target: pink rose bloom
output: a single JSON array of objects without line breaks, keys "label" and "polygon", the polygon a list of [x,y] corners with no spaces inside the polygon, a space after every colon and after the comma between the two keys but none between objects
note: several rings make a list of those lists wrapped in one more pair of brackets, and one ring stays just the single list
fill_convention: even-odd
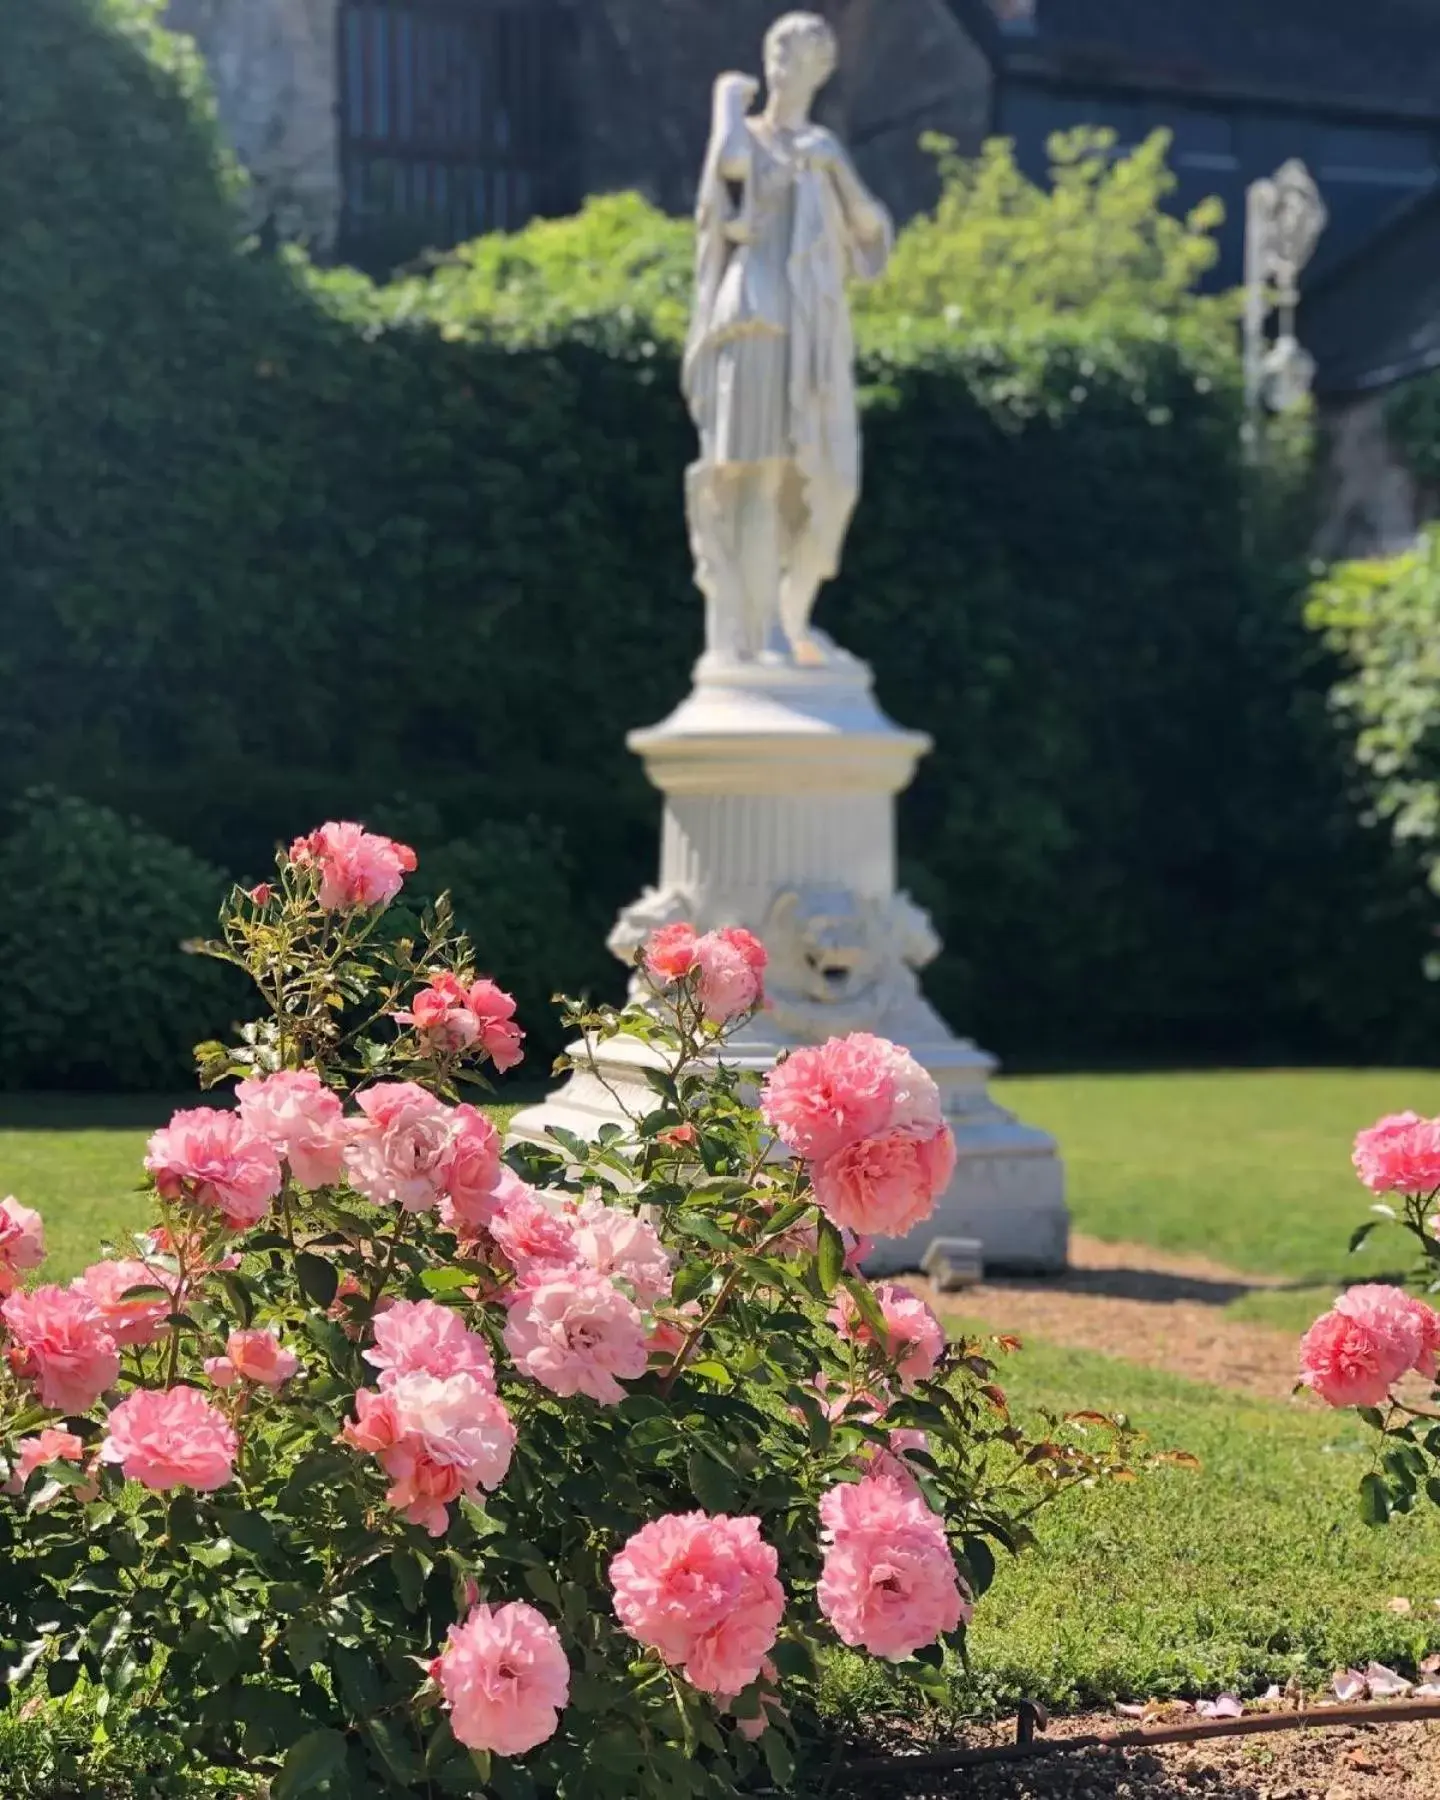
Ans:
[{"label": "pink rose bloom", "polygon": [[239,1440],[223,1414],[192,1387],[178,1386],[167,1391],[137,1390],[111,1412],[101,1454],[103,1460],[120,1464],[124,1476],[152,1490],[165,1491],[179,1486],[209,1492],[231,1481]]},{"label": "pink rose bloom", "polygon": [[[96,1309],[104,1326],[118,1346],[145,1345],[155,1342],[174,1306],[173,1293],[179,1277],[156,1270],[137,1260],[104,1261],[91,1266],[71,1283],[72,1289],[86,1296]],[[142,1287],[160,1287],[169,1290],[163,1297],[126,1296],[129,1290]]]},{"label": "pink rose bloom", "polygon": [[694,954],[699,970],[698,997],[703,1015],[713,1024],[724,1025],[752,1011],[763,999],[763,974],[767,960],[763,945],[750,933],[740,928],[726,928],[704,935],[695,941]]},{"label": "pink rose bloom", "polygon": [[5,1197],[0,1203],[0,1296],[11,1293],[18,1283],[18,1276],[39,1266],[44,1261],[45,1251],[43,1220],[38,1212],[22,1205],[13,1197]]},{"label": "pink rose bloom", "polygon": [[1440,1120],[1424,1119],[1412,1112],[1387,1116],[1356,1135],[1352,1160],[1362,1182],[1375,1193],[1428,1193],[1440,1186]]},{"label": "pink rose bloom", "polygon": [[1359,1323],[1387,1345],[1387,1355],[1400,1359],[1401,1370],[1413,1369],[1425,1354],[1427,1333],[1421,1316],[1429,1310],[1402,1289],[1387,1284],[1367,1283],[1350,1287],[1338,1297],[1333,1310]]},{"label": "pink rose bloom", "polygon": [[263,907],[269,903],[273,896],[273,889],[269,883],[260,883],[246,890],[248,899],[258,907]]},{"label": "pink rose bloom", "polygon": [[505,1478],[517,1435],[502,1401],[464,1369],[443,1379],[420,1373],[398,1375],[383,1391],[361,1390],[356,1397],[356,1419],[342,1427],[342,1435],[354,1448],[376,1454],[391,1483],[385,1501],[410,1522],[425,1527],[433,1537],[443,1535],[448,1525],[448,1505],[461,1496],[492,1490]]},{"label": "pink rose bloom", "polygon": [[[761,1688],[757,1698],[759,1710],[755,1714],[735,1717],[736,1727],[748,1741],[757,1741],[772,1724],[783,1722],[788,1715],[788,1710],[779,1699],[779,1671],[771,1658],[767,1657],[762,1662],[760,1673]],[[724,1709],[734,1715],[734,1708],[739,1695],[716,1697]]]},{"label": "pink rose bloom", "polygon": [[[21,1493],[30,1477],[37,1469],[58,1461],[83,1462],[85,1458],[85,1444],[77,1435],[63,1428],[46,1427],[36,1436],[23,1439],[17,1443],[13,1472],[6,1491],[15,1494]],[[98,1496],[98,1485],[92,1481],[77,1489],[77,1497],[89,1502]]]},{"label": "pink rose bloom", "polygon": [[891,1660],[902,1660],[968,1621],[971,1610],[940,1520],[903,1481],[881,1474],[833,1488],[819,1502],[825,1558],[817,1590],[817,1602],[843,1643]]},{"label": "pink rose bloom", "polygon": [[455,1739],[471,1749],[508,1757],[519,1757],[553,1736],[569,1696],[570,1668],[556,1630],[535,1608],[524,1602],[512,1602],[498,1607],[476,1606],[463,1623],[449,1627],[446,1643],[432,1670],[450,1714]]},{"label": "pink rose bloom", "polygon": [[226,1342],[226,1359],[239,1379],[259,1385],[277,1388],[293,1377],[299,1369],[299,1359],[294,1353],[282,1347],[277,1335],[271,1330],[251,1329],[232,1332]]},{"label": "pink rose bloom", "polygon": [[754,1682],[775,1639],[785,1605],[775,1549],[761,1538],[759,1519],[696,1512],[663,1516],[639,1529],[612,1560],[609,1571],[617,1617],[628,1634],[682,1671],[697,1689],[718,1695],[735,1696]]},{"label": "pink rose bloom", "polygon": [[1440,1366],[1440,1313],[1427,1303],[1412,1296],[1407,1296],[1421,1341],[1421,1351],[1412,1367],[1426,1379],[1434,1379]]},{"label": "pink rose bloom", "polygon": [[495,1244],[523,1282],[545,1271],[576,1267],[580,1262],[572,1216],[550,1209],[537,1193],[504,1166],[495,1190],[497,1209],[487,1228]]},{"label": "pink rose bloom", "polygon": [[360,1093],[356,1100],[364,1117],[348,1121],[348,1142],[345,1154],[350,1181],[357,1191],[377,1204],[396,1203],[409,1212],[419,1213],[431,1210],[441,1196],[451,1136],[451,1110],[422,1087],[410,1082],[381,1083]]},{"label": "pink rose bloom", "polygon": [[314,1189],[336,1185],[344,1172],[345,1129],[340,1098],[325,1087],[317,1075],[308,1071],[285,1071],[241,1081],[236,1089],[240,1117],[249,1131],[265,1141],[288,1162],[294,1181],[304,1189]]},{"label": "pink rose bloom", "polygon": [[695,1301],[687,1301],[673,1312],[655,1315],[649,1324],[646,1341],[647,1350],[651,1358],[659,1357],[671,1362],[684,1347],[694,1326],[703,1316],[701,1306]]},{"label": "pink rose bloom", "polygon": [[1426,1332],[1416,1314],[1416,1303],[1400,1289],[1380,1284],[1365,1284],[1349,1289],[1307,1332],[1301,1342],[1301,1381],[1332,1407],[1379,1406],[1385,1401],[1393,1384],[1407,1371],[1417,1366],[1427,1355]]},{"label": "pink rose bloom", "polygon": [[473,1044],[479,1036],[479,1022],[468,1006],[466,987],[451,971],[439,971],[429,977],[428,985],[418,992],[409,1011],[398,1012],[395,1016],[400,1023],[411,1024],[433,1049],[446,1053],[458,1053]]},{"label": "pink rose bloom", "polygon": [[625,1282],[641,1307],[670,1294],[673,1277],[670,1260],[653,1226],[647,1220],[619,1208],[595,1200],[583,1202],[574,1216],[574,1244],[580,1257],[602,1275]]},{"label": "pink rose bloom", "polygon": [[368,833],[357,823],[331,821],[293,842],[289,855],[291,866],[313,870],[317,876],[319,904],[327,911],[350,910],[386,905],[400,892],[405,874],[415,871],[417,857],[411,848],[380,835]]},{"label": "pink rose bloom", "polygon": [[524,1033],[514,1019],[516,1001],[490,978],[480,978],[467,986],[450,971],[440,971],[430,976],[428,986],[418,993],[409,1011],[395,1014],[399,1022],[411,1024],[435,1050],[455,1054],[478,1044],[502,1073],[522,1061]]},{"label": "pink rose bloom", "polygon": [[458,1313],[434,1301],[424,1300],[416,1302],[398,1301],[373,1320],[374,1347],[364,1352],[365,1360],[381,1371],[380,1389],[392,1386],[401,1376],[420,1373],[443,1379],[460,1372],[471,1374],[484,1389],[495,1392],[494,1360],[483,1337],[469,1330]]},{"label": "pink rose bloom", "polygon": [[399,1433],[394,1403],[390,1394],[384,1390],[360,1389],[355,1395],[355,1418],[343,1423],[341,1436],[355,1449],[372,1454],[377,1454],[393,1446]]},{"label": "pink rose bloom", "polygon": [[41,1404],[65,1413],[86,1412],[115,1381],[121,1368],[118,1348],[97,1307],[86,1293],[47,1284],[26,1293],[13,1293],[0,1306],[0,1314],[11,1333],[19,1356],[17,1372],[35,1380]]},{"label": "pink rose bloom", "polygon": [[765,1077],[760,1106],[765,1120],[789,1149],[810,1161],[822,1162],[861,1140],[898,1132],[924,1138],[938,1130],[942,1116],[938,1089],[924,1069],[904,1051],[886,1039],[857,1032],[818,1047],[796,1050]]},{"label": "pink rose bloom", "polygon": [[636,1306],[608,1280],[588,1268],[542,1272],[520,1287],[503,1334],[516,1367],[561,1397],[583,1393],[604,1404],[615,1404],[625,1397],[619,1381],[644,1375],[648,1360],[644,1323]]},{"label": "pink rose bloom", "polygon": [[492,1122],[474,1106],[462,1103],[454,1108],[450,1121],[450,1136],[440,1164],[439,1177],[447,1205],[442,1212],[443,1221],[462,1236],[472,1237],[487,1226],[496,1208],[495,1191],[500,1172],[501,1137]]},{"label": "pink rose bloom", "polygon": [[903,1132],[855,1142],[812,1168],[812,1182],[816,1201],[833,1223],[858,1234],[901,1237],[932,1215],[938,1197],[948,1184],[955,1165],[955,1143],[949,1127],[943,1125],[929,1138],[918,1138]]},{"label": "pink rose bloom", "polygon": [[[872,1290],[888,1331],[882,1348],[887,1359],[894,1362],[907,1386],[932,1376],[945,1343],[945,1334],[933,1311],[917,1296],[901,1284],[878,1283]],[[851,1293],[841,1288],[827,1316],[843,1339],[866,1346],[875,1343],[874,1332],[864,1320]]]},{"label": "pink rose bloom", "polygon": [[186,1199],[206,1209],[218,1211],[231,1230],[246,1230],[264,1218],[281,1186],[281,1170],[274,1148],[247,1126],[238,1113],[207,1108],[176,1111],[168,1125],[150,1137],[145,1162],[162,1197],[168,1200]]},{"label": "pink rose bloom", "polygon": [[240,1378],[238,1372],[227,1355],[202,1359],[202,1368],[206,1377],[216,1388],[228,1389],[236,1385]]},{"label": "pink rose bloom", "polygon": [[869,1475],[889,1478],[898,1482],[907,1493],[923,1501],[923,1496],[908,1458],[909,1451],[927,1452],[929,1439],[924,1431],[898,1427],[890,1432],[885,1446],[873,1443],[864,1444],[853,1461]]},{"label": "pink rose bloom", "polygon": [[844,1263],[845,1272],[858,1273],[863,1263],[869,1256],[874,1247],[874,1239],[868,1236],[842,1231],[846,1251]]},{"label": "pink rose bloom", "polygon": [[643,958],[645,968],[657,985],[664,986],[683,979],[696,965],[697,934],[692,924],[677,922],[660,928],[651,934],[644,947]]},{"label": "pink rose bloom", "polygon": [[524,1031],[515,1021],[516,1001],[490,978],[479,978],[469,987],[466,1004],[479,1027],[479,1042],[498,1071],[505,1072],[523,1060]]}]

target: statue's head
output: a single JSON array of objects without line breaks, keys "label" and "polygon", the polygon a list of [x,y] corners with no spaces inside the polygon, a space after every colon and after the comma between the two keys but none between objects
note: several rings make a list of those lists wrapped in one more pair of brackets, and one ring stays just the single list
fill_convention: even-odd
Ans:
[{"label": "statue's head", "polygon": [[838,44],[832,29],[825,19],[814,13],[796,11],[784,15],[772,25],[765,39],[764,54],[766,82],[772,92],[793,96],[807,104],[833,75],[838,59]]}]

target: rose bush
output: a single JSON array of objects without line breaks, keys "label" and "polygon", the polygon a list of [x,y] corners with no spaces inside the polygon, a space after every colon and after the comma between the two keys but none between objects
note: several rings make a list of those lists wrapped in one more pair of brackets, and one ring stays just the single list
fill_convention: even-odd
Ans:
[{"label": "rose bush", "polygon": [[1364,1283],[1348,1288],[1302,1339],[1300,1383],[1332,1407],[1355,1408],[1378,1436],[1374,1464],[1362,1477],[1360,1497],[1363,1515],[1371,1524],[1382,1525],[1395,1513],[1412,1511],[1422,1493],[1440,1506],[1440,1314],[1426,1296],[1440,1291],[1440,1120],[1408,1112],[1385,1117],[1357,1134],[1351,1160],[1361,1181],[1376,1197],[1371,1218],[1356,1228],[1349,1243],[1353,1253],[1383,1224],[1397,1226],[1416,1242],[1415,1293],[1388,1283]]},{"label": "rose bush", "polygon": [[210,952],[249,974],[265,1010],[233,1043],[200,1046],[203,1084],[234,1084],[233,1103],[184,1109],[149,1140],[155,1227],[66,1285],[22,1286],[43,1261],[43,1222],[16,1199],[0,1204],[1,1377],[7,1501],[0,1502],[0,1624],[13,1696],[88,1686],[136,1727],[234,1773],[235,1792],[272,1795],[466,1794],[655,1797],[737,1794],[760,1780],[788,1789],[818,1740],[816,1664],[842,1643],[892,1661],[924,1690],[941,1687],[1000,1549],[1019,1549],[1034,1507],[1072,1483],[1123,1472],[1132,1444],[1096,1415],[1033,1440],[1012,1421],[984,1344],[950,1342],[918,1295],[858,1278],[856,1230],[901,1230],[929,1213],[955,1155],[932,1081],[896,1046],[861,1036],[795,1054],[752,1096],[723,1061],[724,1039],[762,1001],[764,950],[746,932],[664,933],[637,964],[645,995],[622,1010],[567,1009],[580,1043],[628,1033],[646,1047],[651,1101],[629,1126],[510,1149],[465,1094],[520,1057],[523,1032],[441,902],[417,919],[400,898],[412,853],[353,824],[325,824],[280,856],[274,881],[232,894]]}]

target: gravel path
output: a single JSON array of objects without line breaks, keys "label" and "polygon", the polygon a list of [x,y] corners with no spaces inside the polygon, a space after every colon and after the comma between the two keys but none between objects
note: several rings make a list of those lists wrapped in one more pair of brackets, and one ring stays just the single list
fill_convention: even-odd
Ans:
[{"label": "gravel path", "polygon": [[923,1279],[907,1280],[942,1313],[959,1314],[1021,1337],[1034,1336],[1062,1346],[1100,1351],[1196,1380],[1271,1399],[1288,1398],[1296,1378],[1296,1343],[1293,1335],[1254,1323],[1226,1318],[1225,1303],[1252,1291],[1285,1287],[1284,1279],[1241,1274],[1199,1257],[1165,1255],[1146,1246],[1104,1243],[1078,1235],[1072,1240],[1070,1269],[1064,1276],[995,1278],[956,1294],[936,1294]]}]

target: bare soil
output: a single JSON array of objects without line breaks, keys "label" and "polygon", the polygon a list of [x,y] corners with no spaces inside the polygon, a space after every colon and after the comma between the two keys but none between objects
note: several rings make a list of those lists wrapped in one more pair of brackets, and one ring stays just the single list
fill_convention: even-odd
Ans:
[{"label": "bare soil", "polygon": [[[1377,1727],[1306,1730],[1141,1750],[1087,1750],[1024,1763],[962,1770],[943,1778],[915,1778],[913,1784],[868,1778],[864,1790],[871,1800],[1121,1800],[1440,1800],[1440,1725],[1426,1722]],[[1113,1732],[1132,1722],[1104,1714],[1053,1720],[1047,1737]],[[966,1748],[1012,1740],[1013,1730],[966,1733]]]}]

